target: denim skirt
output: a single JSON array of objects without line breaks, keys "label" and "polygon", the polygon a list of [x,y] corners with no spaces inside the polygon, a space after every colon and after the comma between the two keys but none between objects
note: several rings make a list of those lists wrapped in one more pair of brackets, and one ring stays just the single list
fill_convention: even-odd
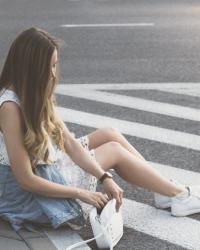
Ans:
[{"label": "denim skirt", "polygon": [[[68,198],[52,198],[44,196],[34,193],[26,191],[20,188],[16,181],[16,179],[12,172],[11,166],[4,164],[0,163],[0,217],[10,222],[11,225],[14,230],[17,231],[24,228],[30,231],[39,233],[43,231],[40,226],[45,225],[52,226],[53,228],[57,228],[63,224],[67,224],[74,229],[79,229],[86,225],[86,220],[83,215],[83,211],[81,206],[76,199]],[[52,164],[38,164],[35,174],[40,176],[50,181],[61,184],[65,185],[69,185],[66,178],[65,179],[55,166],[55,163]]]},{"label": "denim skirt", "polygon": [[[43,231],[41,226],[47,225],[54,228],[58,228],[62,225],[67,225],[76,230],[81,228],[86,225],[87,219],[92,205],[85,203],[78,199],[66,198],[59,198],[42,196],[38,194],[26,191],[20,188],[12,172],[11,166],[8,164],[4,164],[0,163],[0,217],[10,222],[13,229],[17,231],[24,228],[30,231],[39,233]],[[36,169],[34,171],[35,174],[50,181],[68,186],[78,187],[92,191],[96,191],[97,181],[96,177],[91,175],[75,164],[67,154],[63,154],[61,153],[56,162],[52,164],[38,164]],[[77,138],[74,133],[74,136],[81,145],[88,150],[95,161],[96,159],[94,149],[89,150],[89,139],[87,135]]]}]

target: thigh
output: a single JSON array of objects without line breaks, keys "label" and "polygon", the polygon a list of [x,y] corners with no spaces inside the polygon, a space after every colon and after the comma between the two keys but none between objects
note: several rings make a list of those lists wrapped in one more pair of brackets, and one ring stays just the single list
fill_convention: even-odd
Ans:
[{"label": "thigh", "polygon": [[88,144],[89,149],[94,149],[102,145],[103,144],[113,140],[115,139],[111,137],[111,129],[106,127],[105,128],[101,128],[97,129],[93,132],[87,135],[89,142],[89,146]]},{"label": "thigh", "polygon": [[120,144],[116,142],[110,141],[112,142],[108,142],[94,149],[95,156],[96,160],[101,166],[105,171],[106,171],[112,168],[116,168],[114,167],[119,163],[122,158],[123,152],[123,150]]}]

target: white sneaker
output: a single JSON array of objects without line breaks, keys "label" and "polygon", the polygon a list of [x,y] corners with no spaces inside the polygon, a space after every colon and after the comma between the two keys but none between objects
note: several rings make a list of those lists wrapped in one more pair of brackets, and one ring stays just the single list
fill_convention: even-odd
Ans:
[{"label": "white sneaker", "polygon": [[[163,195],[159,194],[161,193],[154,192],[154,201],[155,207],[160,208],[162,209],[171,207],[171,201],[172,197]],[[179,186],[184,187],[186,186],[182,184],[181,183],[174,179],[171,179],[169,180]]]},{"label": "white sneaker", "polygon": [[172,196],[171,209],[171,214],[174,216],[185,216],[190,215],[196,213],[200,213],[200,185],[195,185],[191,186],[187,186],[188,192],[183,192],[173,197]]}]

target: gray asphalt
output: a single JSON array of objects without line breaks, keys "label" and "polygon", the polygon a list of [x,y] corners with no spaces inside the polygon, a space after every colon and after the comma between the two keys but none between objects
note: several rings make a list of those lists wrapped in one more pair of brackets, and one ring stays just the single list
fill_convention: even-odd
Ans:
[{"label": "gray asphalt", "polygon": [[[18,0],[12,1],[0,0],[0,29],[1,33],[0,60],[1,66],[6,55],[11,42],[20,31],[31,26],[39,26],[65,40],[67,47],[63,48],[61,59],[61,66],[63,79],[70,83],[100,82],[198,82],[200,78],[199,68],[200,46],[200,40],[199,1],[173,0],[175,1],[156,0],[151,0],[147,1],[141,0],[108,0],[87,0],[77,1],[61,0],[57,1],[49,0],[37,0],[33,1],[27,0]],[[68,29],[59,26],[65,24],[100,23],[127,23],[147,22],[155,23],[155,27],[112,28],[114,29],[96,28],[84,28]]]},{"label": "gray asphalt", "polygon": [[[199,1],[162,0],[84,0],[78,1],[60,0],[56,1],[50,0],[15,0],[11,1],[5,0],[0,0],[0,67],[2,67],[9,48],[13,40],[19,32],[32,26],[38,26],[63,39],[66,43],[61,52],[60,62],[62,83],[124,83],[131,82],[150,83],[157,82],[161,84],[165,82],[199,82],[200,76],[200,6]],[[181,131],[199,135],[199,122],[164,116],[142,111],[80,99],[60,95],[56,95],[58,102],[60,106],[132,121]],[[148,160],[200,173],[199,151],[191,150],[184,148],[130,136],[125,136]],[[125,227],[125,233],[119,244],[115,249],[154,250],[168,249],[173,250],[184,250],[184,248],[166,241],[158,239]],[[146,99],[171,103],[194,108],[199,108],[200,98],[183,95],[169,94],[147,90],[121,91],[111,90],[112,93],[141,97]],[[153,205],[153,194],[141,188],[131,186],[115,175],[115,180],[125,189],[125,197],[147,204]],[[59,27],[63,24],[112,23],[139,23],[155,23],[152,27],[83,28],[69,28]],[[84,135],[92,132],[95,129],[68,122],[67,127],[78,136]],[[89,226],[80,234],[86,239],[93,236]],[[200,215],[192,215],[191,218],[200,221]],[[97,249],[95,243],[90,243],[91,249]]]}]

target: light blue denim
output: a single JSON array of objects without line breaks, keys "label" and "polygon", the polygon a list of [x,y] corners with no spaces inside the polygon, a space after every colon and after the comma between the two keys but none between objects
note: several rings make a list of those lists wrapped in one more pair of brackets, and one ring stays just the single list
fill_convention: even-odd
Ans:
[{"label": "light blue denim", "polygon": [[[43,225],[49,225],[56,229],[67,222],[72,222],[81,227],[87,225],[84,217],[82,208],[76,199],[68,198],[53,198],[44,196],[34,193],[23,190],[17,183],[16,179],[12,172],[11,166],[0,163],[0,217],[10,222],[11,225],[14,230],[17,231],[23,228],[33,232],[43,232],[40,226]],[[62,175],[57,168],[55,163],[53,164],[39,164],[34,172],[35,174],[53,182],[65,185],[68,185],[67,181]]]}]

